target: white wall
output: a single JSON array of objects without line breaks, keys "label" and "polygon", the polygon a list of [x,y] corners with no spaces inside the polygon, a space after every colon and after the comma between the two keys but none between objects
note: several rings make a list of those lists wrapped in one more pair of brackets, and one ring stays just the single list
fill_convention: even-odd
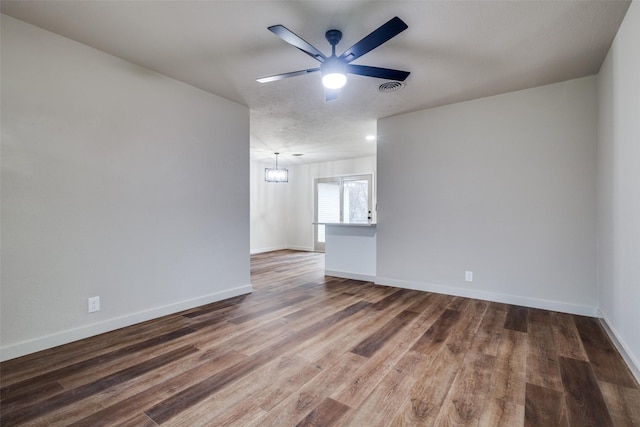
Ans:
[{"label": "white wall", "polygon": [[598,76],[599,100],[598,174],[598,266],[599,304],[602,315],[624,349],[630,363],[634,365],[636,377],[640,378],[640,279],[640,55],[638,45],[640,38],[640,4],[635,0],[630,6]]},{"label": "white wall", "polygon": [[[249,258],[249,109],[157,74],[65,38],[2,15],[2,243],[1,358],[6,359],[201,304],[250,291]],[[101,296],[101,312],[87,314],[87,297]]]},{"label": "white wall", "polygon": [[276,250],[287,249],[289,196],[289,183],[269,183],[264,180],[265,168],[272,168],[275,163],[264,163],[251,161],[251,177],[250,186],[251,200],[250,204],[251,208],[250,221],[251,226],[250,241],[251,253],[258,253]]},{"label": "white wall", "polygon": [[[597,102],[595,76],[382,119],[378,124],[378,236],[377,275],[380,283],[585,314],[595,315],[597,304],[596,273],[596,209],[595,186]],[[465,270],[474,271],[473,282],[464,282]]]}]

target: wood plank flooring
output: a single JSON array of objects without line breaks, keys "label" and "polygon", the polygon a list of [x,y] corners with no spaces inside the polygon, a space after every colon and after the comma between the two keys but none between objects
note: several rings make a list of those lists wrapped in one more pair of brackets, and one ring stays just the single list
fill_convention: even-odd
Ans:
[{"label": "wood plank flooring", "polygon": [[252,256],[252,294],[236,297],[2,363],[0,367],[0,425],[59,426],[389,426],[640,426],[640,388],[596,319],[477,300],[374,285],[362,282],[323,276],[323,254],[287,251]]}]

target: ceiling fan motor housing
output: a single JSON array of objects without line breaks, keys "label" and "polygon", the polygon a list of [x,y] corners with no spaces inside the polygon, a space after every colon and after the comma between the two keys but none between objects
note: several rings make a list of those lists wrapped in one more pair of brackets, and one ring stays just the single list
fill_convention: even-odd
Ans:
[{"label": "ceiling fan motor housing", "polygon": [[342,59],[336,56],[331,56],[326,59],[321,65],[321,71],[323,75],[334,73],[339,73],[346,74],[346,62]]}]

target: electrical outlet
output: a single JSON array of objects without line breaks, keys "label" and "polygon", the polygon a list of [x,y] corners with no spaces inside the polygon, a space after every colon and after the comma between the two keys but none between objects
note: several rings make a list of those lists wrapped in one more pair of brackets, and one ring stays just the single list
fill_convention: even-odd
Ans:
[{"label": "electrical outlet", "polygon": [[88,313],[96,312],[100,310],[100,297],[98,296],[94,296],[96,297],[92,297],[88,298]]},{"label": "electrical outlet", "polygon": [[471,271],[465,271],[465,281],[468,282],[472,282],[473,280],[473,272]]}]

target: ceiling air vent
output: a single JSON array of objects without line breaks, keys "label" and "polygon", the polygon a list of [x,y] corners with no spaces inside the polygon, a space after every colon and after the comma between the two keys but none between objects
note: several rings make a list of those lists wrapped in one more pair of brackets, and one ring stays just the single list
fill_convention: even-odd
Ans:
[{"label": "ceiling air vent", "polygon": [[379,91],[382,92],[392,92],[403,88],[405,84],[399,81],[390,81],[384,83],[379,86]]}]

